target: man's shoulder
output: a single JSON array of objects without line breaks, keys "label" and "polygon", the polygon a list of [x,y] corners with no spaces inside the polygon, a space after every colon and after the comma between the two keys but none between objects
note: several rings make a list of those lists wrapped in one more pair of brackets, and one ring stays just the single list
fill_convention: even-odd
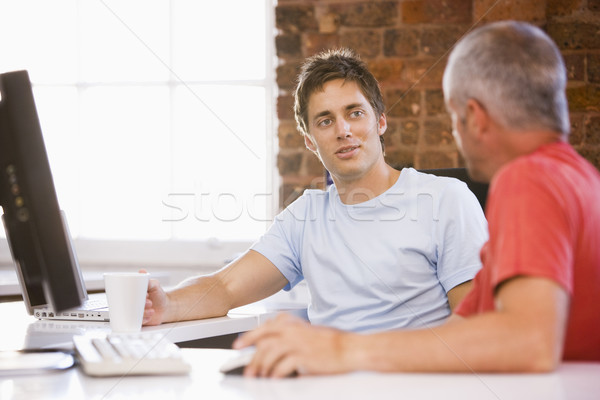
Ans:
[{"label": "man's shoulder", "polygon": [[569,145],[562,143],[554,143],[542,146],[533,152],[525,155],[520,156],[502,166],[492,180],[492,186],[509,187],[515,186],[524,187],[531,187],[531,185],[547,186],[551,186],[553,182],[565,180],[568,183],[565,175],[566,171],[581,168],[583,158],[577,154]]},{"label": "man's shoulder", "polygon": [[462,193],[460,192],[470,193],[466,183],[457,178],[448,176],[440,176],[433,173],[418,171],[412,168],[404,168],[401,174],[406,174],[403,186],[420,192],[424,190],[441,194],[448,193]]},{"label": "man's shoulder", "polygon": [[315,210],[323,210],[330,202],[331,197],[333,196],[331,188],[326,189],[328,190],[316,189],[305,189],[301,195],[283,209],[276,219],[285,219],[286,217],[293,216],[297,219],[300,218],[305,218],[306,214],[315,212]]},{"label": "man's shoulder", "polygon": [[311,205],[316,204],[325,203],[329,202],[333,195],[335,191],[335,187],[332,185],[325,190],[321,189],[305,189],[303,193],[298,200],[305,203],[306,205],[311,204]]},{"label": "man's shoulder", "polygon": [[[579,201],[584,201],[583,198],[590,197],[595,198],[600,191],[600,175],[595,168],[569,145],[565,143],[554,143],[545,146],[530,154],[519,157],[503,166],[495,175],[491,184],[490,190],[496,197],[499,192],[502,196],[511,195],[521,198],[528,196],[543,196],[556,199],[562,202],[566,200],[573,200],[579,196],[583,197]],[[578,190],[584,186],[587,190]]]}]

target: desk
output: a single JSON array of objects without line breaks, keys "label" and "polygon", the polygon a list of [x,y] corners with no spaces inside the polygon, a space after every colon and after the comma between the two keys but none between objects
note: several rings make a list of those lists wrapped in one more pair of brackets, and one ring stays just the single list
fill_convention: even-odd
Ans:
[{"label": "desk", "polygon": [[[0,337],[0,351],[43,348],[72,348],[72,335],[88,332],[110,333],[110,327],[108,322],[93,321],[77,321],[39,320],[28,314],[22,301],[0,303],[0,317],[3,321],[3,328]],[[292,304],[259,302],[250,305],[231,310],[227,316],[207,319],[164,324],[158,326],[142,327],[143,331],[163,334],[171,341],[177,343],[238,333],[254,329],[265,320],[273,317],[282,310],[301,316],[305,315],[306,309],[300,304]]]},{"label": "desk", "polygon": [[[0,316],[4,321],[0,344],[0,350],[12,350],[46,348],[72,348],[72,335],[88,332],[110,333],[109,322],[91,321],[38,320],[32,316],[28,315],[23,302],[0,303]],[[267,311],[260,316],[252,312],[246,312],[242,310],[233,312],[224,317],[165,324],[149,327],[143,327],[143,331],[154,332],[164,334],[167,338],[176,343],[242,332],[253,329],[258,326],[260,320],[276,313]]]},{"label": "desk", "polygon": [[405,399],[426,399],[529,400],[598,399],[600,395],[600,364],[565,363],[555,372],[547,374],[385,374],[362,372],[335,376],[290,378],[281,380],[246,378],[235,376],[225,376],[218,372],[218,367],[231,356],[231,350],[207,349],[182,349],[184,356],[192,365],[192,372],[187,376],[163,377],[93,378],[84,375],[77,367],[66,371],[31,377],[21,377],[0,380],[0,398],[8,400],[57,399],[195,399],[262,399],[292,400],[297,399]]},{"label": "desk", "polygon": [[[157,399],[286,399],[398,399],[492,399],[496,400],[533,399],[555,400],[572,399],[600,399],[600,363],[565,363],[555,372],[548,374],[381,374],[364,372],[325,377],[306,377],[278,380],[245,378],[234,376],[225,376],[218,372],[219,366],[231,356],[231,350],[207,349],[182,349],[184,356],[192,366],[192,372],[187,376],[160,377],[91,378],[85,375],[76,367],[67,371],[29,376],[0,378],[0,400],[59,399],[67,398],[82,399],[97,399],[138,398],[146,400]],[[4,320],[0,343],[0,350],[47,347],[70,347],[72,335],[93,330],[109,332],[109,323],[101,322],[58,321],[39,321],[28,315],[22,302],[0,303],[0,315]],[[231,311],[227,317],[147,327],[143,330],[165,333],[172,341],[177,342],[239,332],[254,328],[265,319],[274,316],[277,311],[263,304],[254,304]],[[303,310],[291,310],[297,313]]]}]

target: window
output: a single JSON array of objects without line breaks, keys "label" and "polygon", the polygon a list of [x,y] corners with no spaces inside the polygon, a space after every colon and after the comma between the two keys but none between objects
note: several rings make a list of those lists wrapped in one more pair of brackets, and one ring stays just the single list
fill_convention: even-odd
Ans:
[{"label": "window", "polygon": [[0,48],[0,72],[25,69],[29,72],[61,207],[65,210],[81,258],[108,242],[129,243],[128,249],[146,249],[144,243],[167,245],[174,242],[212,243],[208,249],[223,241],[238,241],[245,246],[265,231],[277,205],[271,113],[275,85],[273,77],[272,2],[267,0],[196,1],[192,0],[63,0],[37,1],[1,1]]}]

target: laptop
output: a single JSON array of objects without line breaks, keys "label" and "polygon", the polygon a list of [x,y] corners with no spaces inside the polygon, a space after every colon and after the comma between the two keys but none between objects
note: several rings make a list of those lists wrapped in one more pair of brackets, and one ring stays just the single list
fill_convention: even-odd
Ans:
[{"label": "laptop", "polygon": [[65,320],[88,321],[109,321],[109,311],[105,293],[100,293],[88,294],[82,272],[77,259],[72,243],[65,215],[61,210],[62,221],[68,238],[67,241],[70,253],[73,258],[73,269],[74,279],[76,286],[72,289],[77,292],[81,301],[81,306],[59,312],[55,312],[50,305],[45,301],[40,300],[41,295],[33,290],[28,290],[27,280],[25,278],[26,271],[22,270],[20,263],[16,262],[16,270],[24,302],[26,306],[28,313],[41,320]]}]

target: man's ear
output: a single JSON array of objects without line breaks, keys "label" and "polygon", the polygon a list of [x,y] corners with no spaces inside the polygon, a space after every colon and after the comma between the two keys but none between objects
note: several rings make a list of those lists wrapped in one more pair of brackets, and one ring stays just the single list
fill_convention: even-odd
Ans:
[{"label": "man's ear", "polygon": [[304,135],[305,144],[306,148],[310,150],[311,151],[316,153],[316,146],[314,143],[312,138],[307,134]]},{"label": "man's ear", "polygon": [[379,130],[378,131],[379,136],[383,135],[387,129],[387,122],[386,117],[384,113],[382,113],[379,118],[378,125]]},{"label": "man's ear", "polygon": [[484,134],[489,133],[490,123],[490,117],[486,109],[477,101],[473,99],[468,99],[466,106],[466,123],[471,125],[469,127],[471,132],[475,133],[477,137]]}]

